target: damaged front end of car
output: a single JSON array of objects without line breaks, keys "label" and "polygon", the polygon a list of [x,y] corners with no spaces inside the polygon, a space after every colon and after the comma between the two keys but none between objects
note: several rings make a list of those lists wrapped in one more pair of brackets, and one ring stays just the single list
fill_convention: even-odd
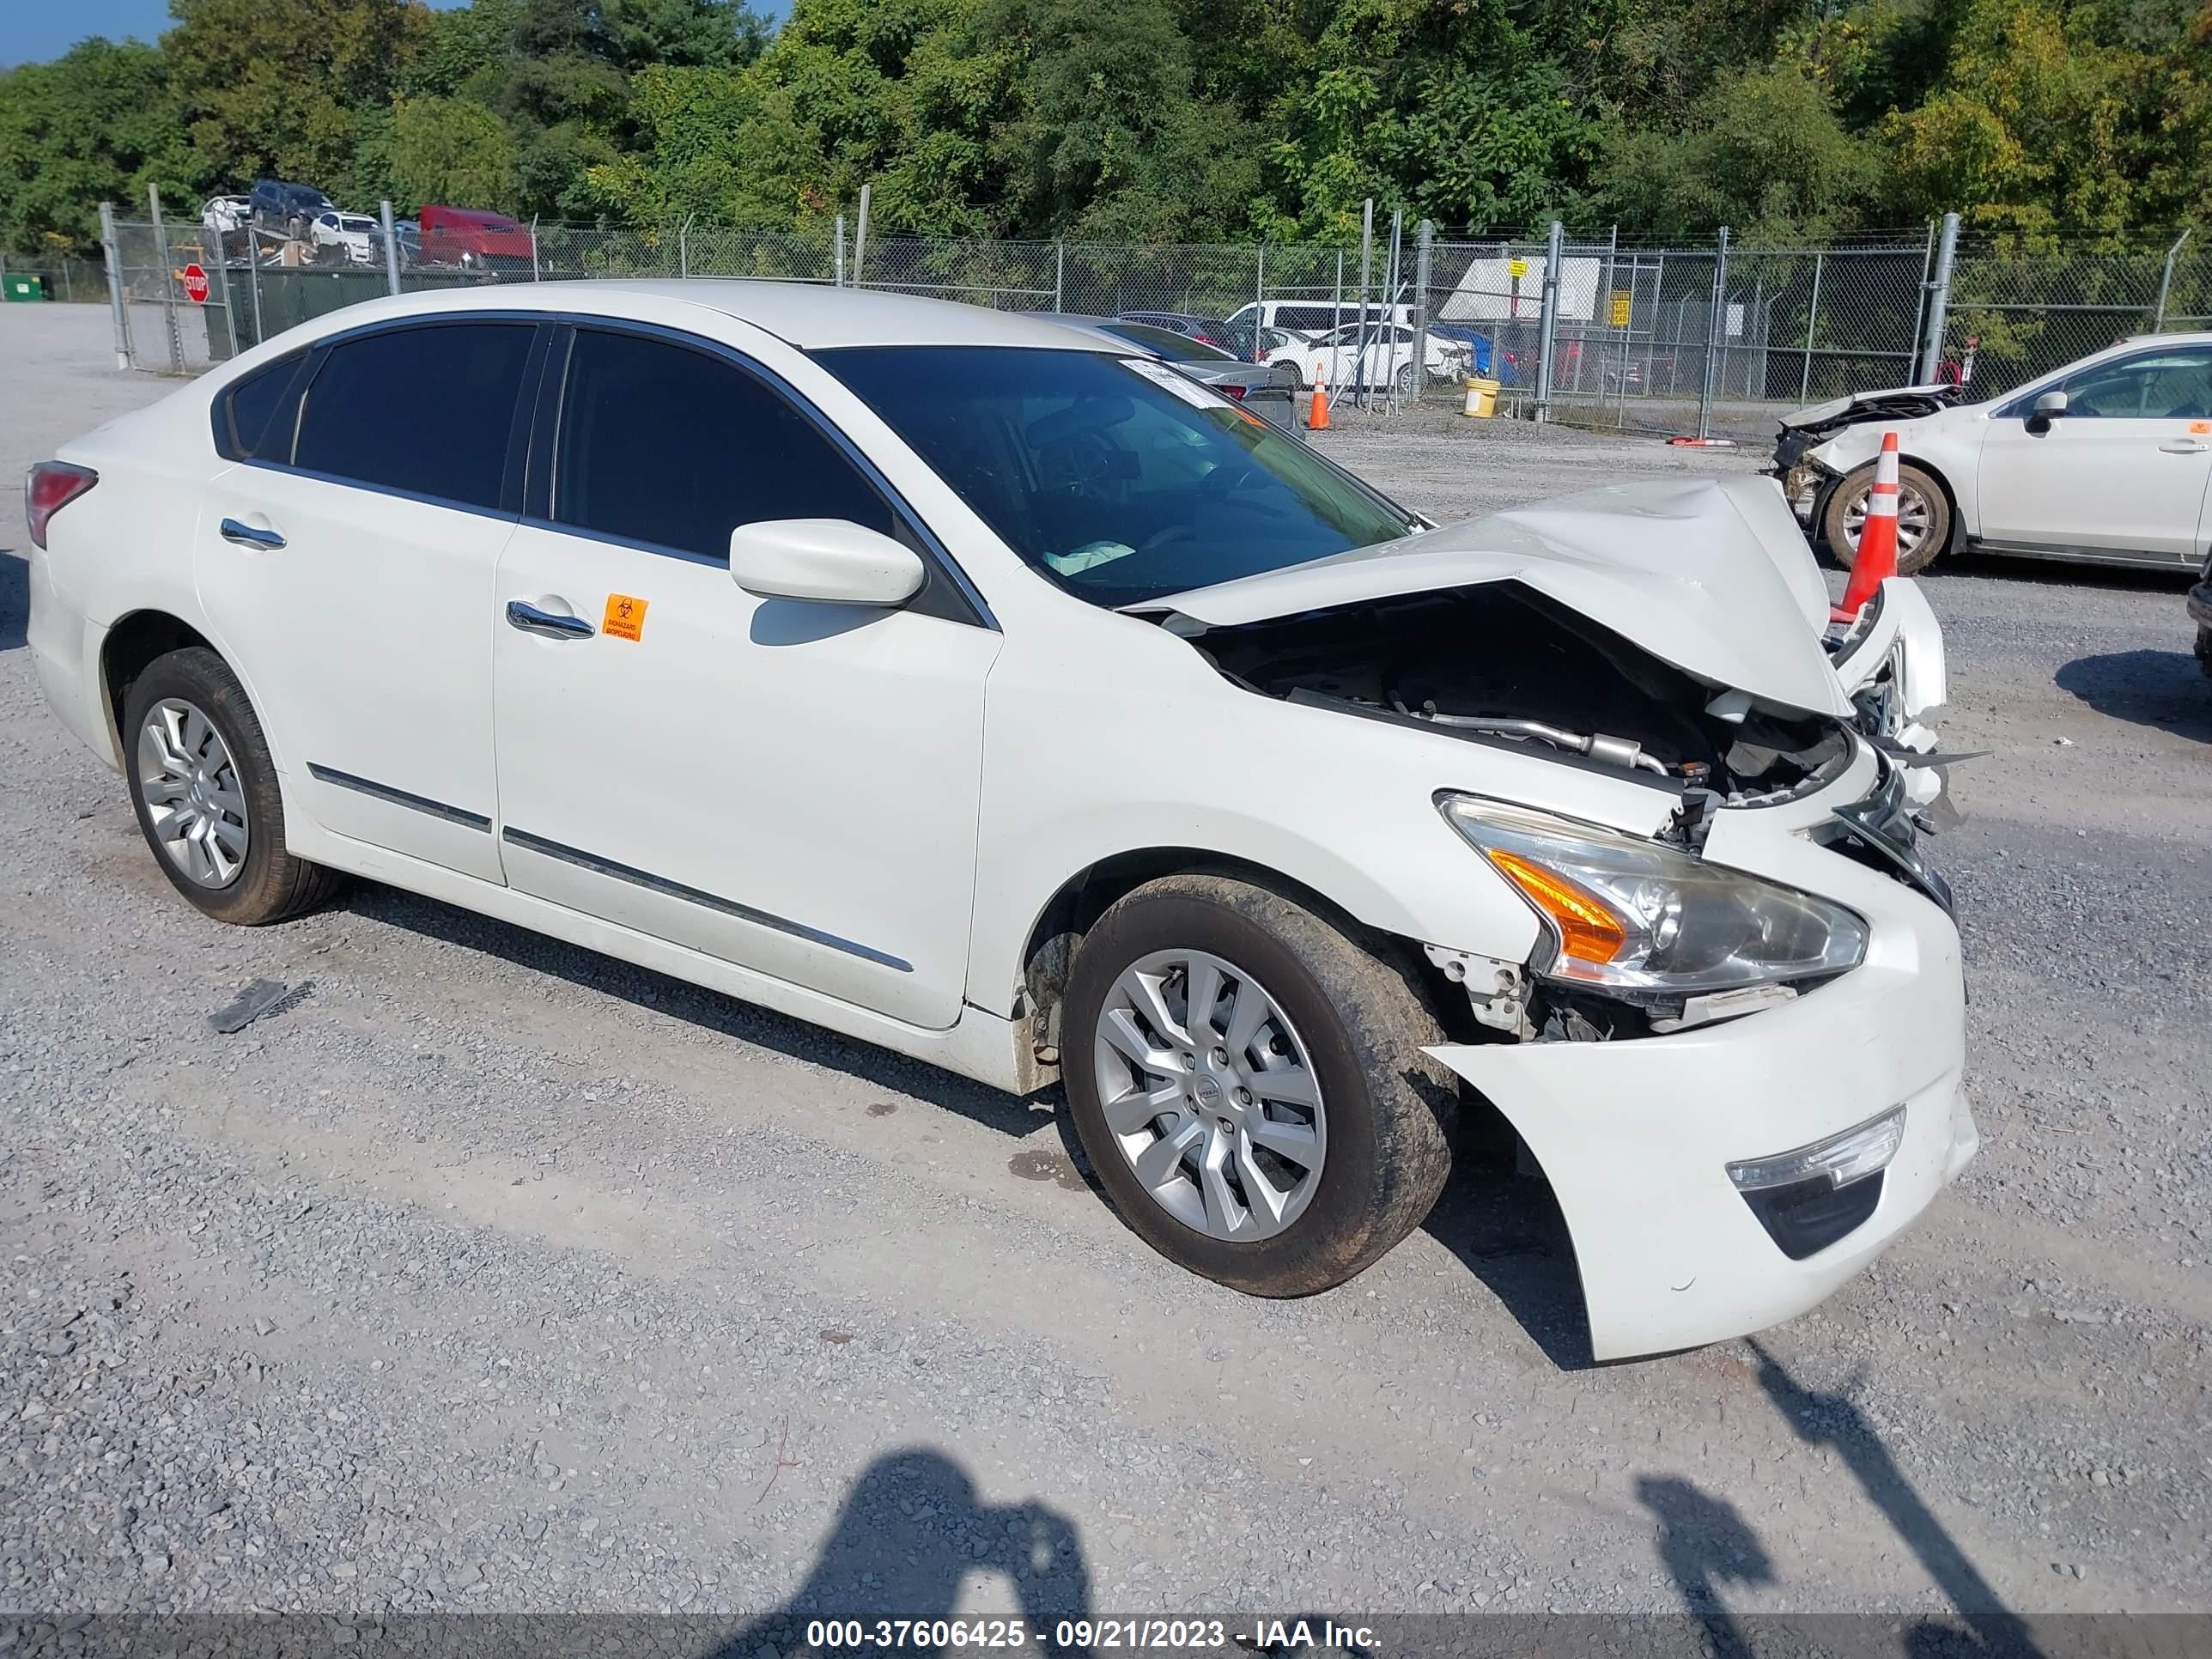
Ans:
[{"label": "damaged front end of car", "polygon": [[1481,869],[1502,881],[1538,922],[1534,946],[1467,938],[1421,939],[1429,964],[1467,1000],[1466,1037],[1428,1050],[1502,1115],[1547,1178],[1573,1237],[1596,1358],[1659,1352],[1758,1329],[1820,1301],[1911,1221],[1975,1150],[1962,1099],[1963,984],[1950,890],[1924,854],[1923,839],[1948,814],[1944,756],[1926,721],[1946,695],[1941,634],[1915,583],[1893,579],[1847,628],[1830,629],[1826,587],[1774,485],[1747,478],[1620,489],[1409,539],[1396,559],[1360,552],[1267,579],[1176,595],[1153,609],[1244,692],[1436,738],[1434,809]]},{"label": "damaged front end of car", "polygon": [[1933,384],[1860,392],[1784,414],[1779,420],[1772,463],[1766,474],[1777,480],[1801,524],[1816,523],[1822,492],[1838,475],[1814,458],[1812,453],[1849,427],[1877,422],[1893,424],[1924,418],[1961,404],[1965,388],[1953,384]]}]

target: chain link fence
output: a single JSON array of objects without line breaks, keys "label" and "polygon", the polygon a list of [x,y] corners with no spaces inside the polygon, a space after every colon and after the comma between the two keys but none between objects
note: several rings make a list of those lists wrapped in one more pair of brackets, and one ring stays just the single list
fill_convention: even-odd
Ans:
[{"label": "chain link fence", "polygon": [[1778,412],[1859,391],[1932,379],[1966,383],[1972,395],[1996,395],[2130,334],[2212,325],[2212,249],[2184,237],[2133,246],[1958,241],[1957,222],[1812,246],[1662,244],[1551,230],[1544,238],[1449,239],[1395,218],[1351,246],[1138,246],[869,235],[865,213],[787,233],[687,222],[669,229],[622,229],[538,222],[428,247],[410,221],[351,243],[161,217],[144,222],[103,218],[118,361],[155,372],[193,373],[310,319],[391,292],[505,283],[631,278],[739,278],[866,287],[1012,310],[1092,316],[1153,311],[1226,320],[1277,302],[1296,306],[1300,337],[1267,331],[1240,336],[1257,355],[1285,354],[1305,380],[1386,412],[1415,403],[1462,399],[1470,377],[1494,383],[1498,411],[1629,432],[1763,438]]},{"label": "chain link fence", "polygon": [[0,253],[0,290],[9,289],[8,278],[35,278],[40,298],[46,301],[86,303],[106,301],[104,266],[100,262],[67,257],[27,259]]}]

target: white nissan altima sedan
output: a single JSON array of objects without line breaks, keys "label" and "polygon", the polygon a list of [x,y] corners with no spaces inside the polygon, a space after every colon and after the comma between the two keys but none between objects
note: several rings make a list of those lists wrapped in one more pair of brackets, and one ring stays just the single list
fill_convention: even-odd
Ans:
[{"label": "white nissan altima sedan", "polygon": [[1910,1223],[1970,1157],[1959,933],[1915,827],[1940,795],[1922,716],[1944,698],[1941,637],[1913,583],[1893,580],[1841,645],[1824,645],[1826,592],[1778,487],[1752,477],[1624,486],[1441,530],[1173,369],[1042,320],[894,295],[788,285],[611,282],[406,296],[324,317],[67,446],[31,476],[31,649],[58,717],[124,776],[153,855],[179,892],[215,920],[259,925],[298,913],[349,872],[482,911],[1024,1092],[1058,1079],[1101,1183],[1133,1231],[1189,1269],[1262,1296],[1320,1291],[1370,1265],[1418,1224],[1439,1193],[1462,1111],[1502,1112],[1548,1178],[1571,1231],[1599,1358],[1672,1349],[1760,1328],[1820,1301]]}]

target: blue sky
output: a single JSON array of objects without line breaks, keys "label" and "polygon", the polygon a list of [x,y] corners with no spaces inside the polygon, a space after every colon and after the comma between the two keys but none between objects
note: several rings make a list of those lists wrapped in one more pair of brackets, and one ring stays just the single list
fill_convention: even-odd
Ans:
[{"label": "blue sky", "polygon": [[[167,0],[0,0],[0,66],[57,57],[78,41],[93,35],[154,41],[170,25]],[[444,9],[463,0],[428,0],[430,3]]]}]

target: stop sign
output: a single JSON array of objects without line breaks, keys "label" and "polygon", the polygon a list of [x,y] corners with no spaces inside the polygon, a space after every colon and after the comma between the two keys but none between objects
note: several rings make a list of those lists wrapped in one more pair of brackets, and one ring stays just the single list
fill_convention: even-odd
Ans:
[{"label": "stop sign", "polygon": [[182,274],[184,289],[187,297],[196,304],[204,304],[209,294],[209,279],[204,270],[198,263],[187,264]]}]

